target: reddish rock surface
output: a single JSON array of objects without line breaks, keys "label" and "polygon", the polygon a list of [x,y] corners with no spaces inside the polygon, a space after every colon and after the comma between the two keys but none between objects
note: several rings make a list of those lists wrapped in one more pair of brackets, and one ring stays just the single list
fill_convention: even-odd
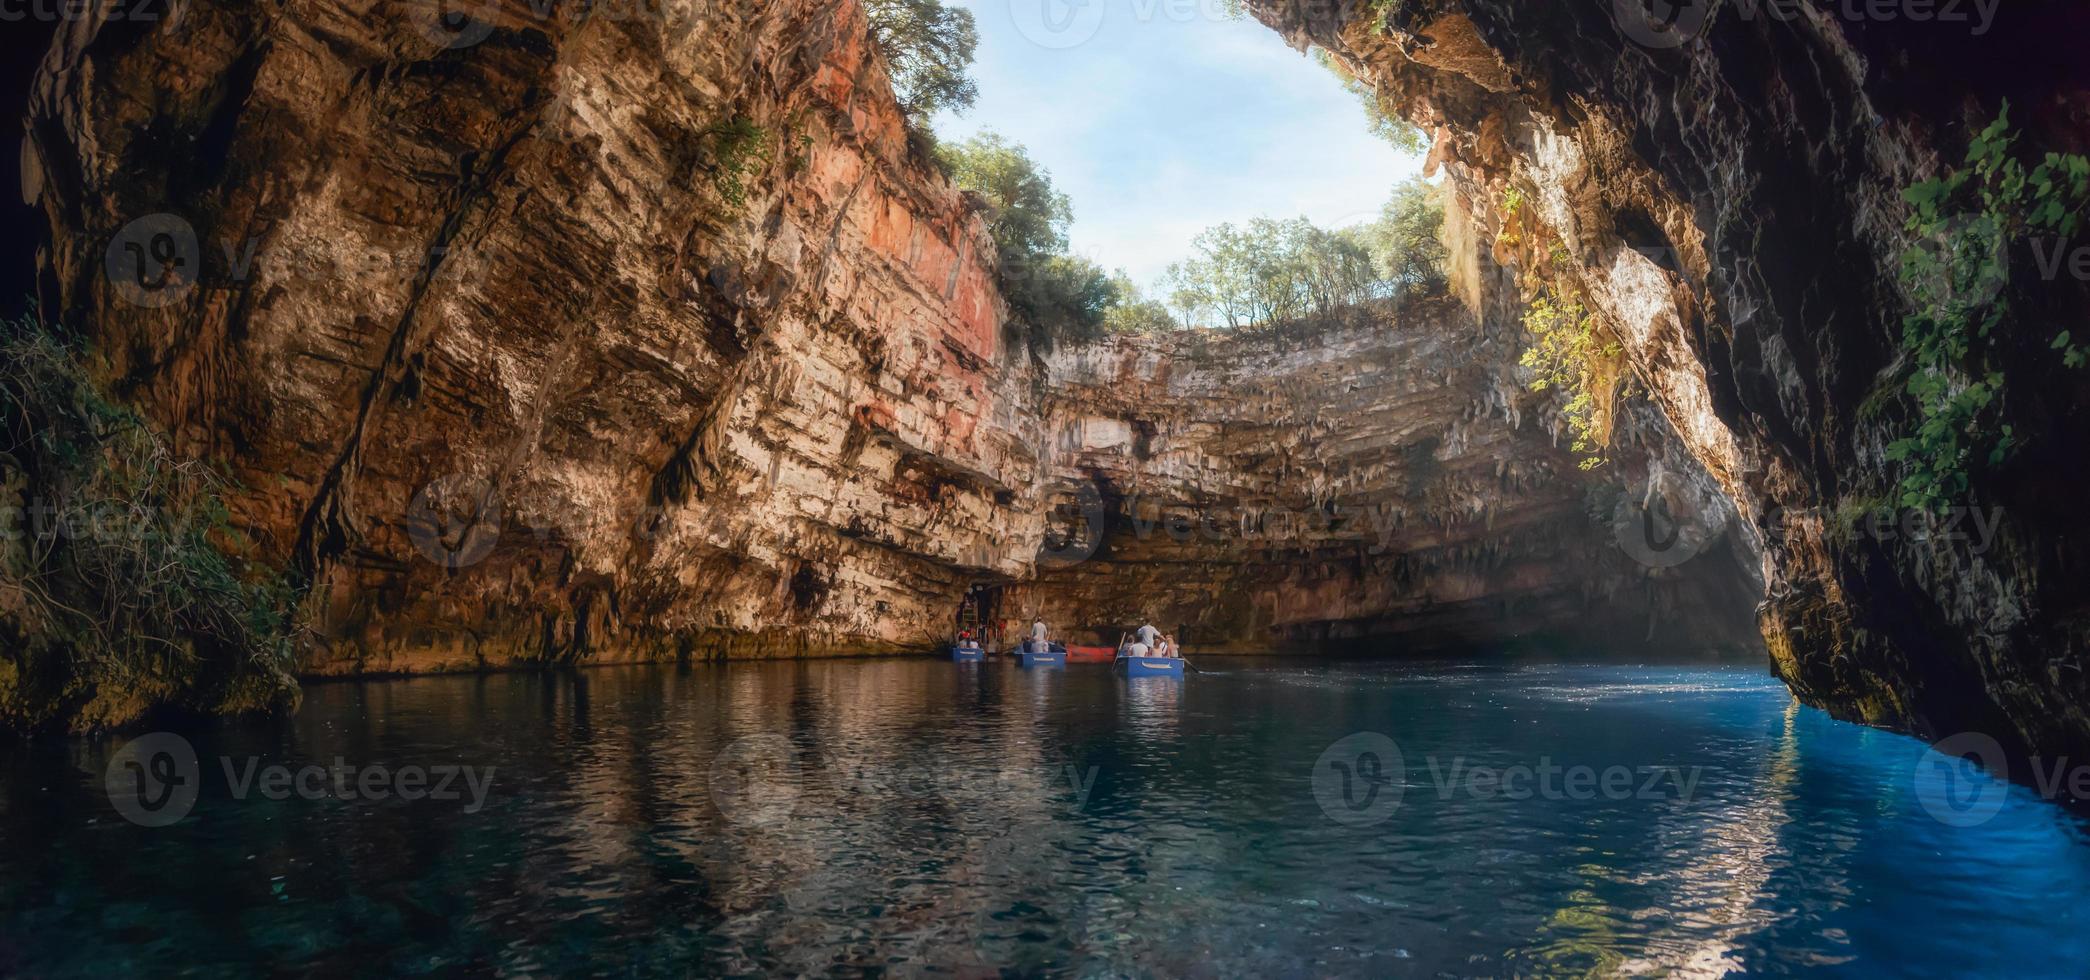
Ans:
[{"label": "reddish rock surface", "polygon": [[[1516,313],[1472,273],[1467,305],[1439,301],[1269,336],[1118,342],[1034,359],[998,296],[993,248],[975,208],[914,151],[854,0],[698,5],[690,16],[536,15],[526,3],[487,3],[459,34],[446,34],[416,4],[294,1],[252,10],[189,4],[180,24],[70,23],[46,59],[30,109],[30,187],[51,231],[40,287],[47,312],[95,339],[109,388],[233,478],[232,516],[265,560],[313,583],[308,673],[341,674],[694,657],[926,651],[946,637],[967,588],[985,584],[1003,607],[1046,606],[1064,626],[1144,615],[1199,625],[1199,641],[1234,650],[1394,637],[1413,647],[1482,643],[1544,633],[1625,642],[1749,643],[1732,614],[1750,602],[1748,542],[1703,541],[1710,565],[1685,573],[1621,556],[1610,519],[1620,493],[1685,499],[1710,482],[1688,452],[1725,431],[1685,414],[1681,443],[1652,412],[1632,424],[1617,468],[1588,477],[1558,448],[1559,419],[1515,380]],[[1138,501],[1226,516],[1355,505],[1370,527],[1307,527],[1297,540],[1244,548],[1126,538]],[[1094,555],[1070,564],[1047,519],[1086,486],[1123,519]],[[123,262],[185,228],[200,276],[137,279]],[[1731,484],[1724,456],[1698,451]]]}]

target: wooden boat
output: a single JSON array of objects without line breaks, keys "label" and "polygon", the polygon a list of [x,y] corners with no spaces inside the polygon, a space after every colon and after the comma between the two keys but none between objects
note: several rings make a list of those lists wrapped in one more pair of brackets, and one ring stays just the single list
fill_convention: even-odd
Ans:
[{"label": "wooden boat", "polygon": [[1066,648],[1058,642],[1039,644],[1026,640],[1020,647],[1011,653],[1023,667],[1044,666],[1062,666],[1067,662],[1068,656]]},{"label": "wooden boat", "polygon": [[1017,652],[1017,658],[1021,666],[1026,668],[1035,667],[1064,666],[1067,662],[1068,655],[1066,651],[1055,646],[1039,653],[1026,650]]},{"label": "wooden boat", "polygon": [[1065,649],[1067,661],[1071,663],[1112,663],[1120,652],[1114,647],[1100,646],[1067,645]]},{"label": "wooden boat", "polygon": [[986,654],[984,649],[979,647],[964,647],[953,645],[950,649],[952,661],[962,663],[975,663],[984,662]]},{"label": "wooden boat", "polygon": [[1121,654],[1114,660],[1114,669],[1125,674],[1128,678],[1149,677],[1170,677],[1181,678],[1185,675],[1186,663],[1183,659],[1170,657],[1140,656],[1136,657]]}]

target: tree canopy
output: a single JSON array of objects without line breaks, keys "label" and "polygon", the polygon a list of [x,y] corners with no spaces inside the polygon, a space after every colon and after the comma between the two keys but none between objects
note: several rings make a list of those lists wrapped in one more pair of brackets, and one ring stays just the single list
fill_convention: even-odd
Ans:
[{"label": "tree canopy", "polygon": [[1396,114],[1371,83],[1358,77],[1326,51],[1316,48],[1313,55],[1317,61],[1340,79],[1345,89],[1358,98],[1365,109],[1370,131],[1406,154],[1422,154],[1428,150],[1429,140],[1422,131]]},{"label": "tree canopy", "polygon": [[887,59],[894,88],[903,111],[919,125],[943,109],[960,110],[971,107],[977,96],[977,88],[969,74],[979,40],[973,12],[951,7],[938,0],[864,0],[876,43]]},{"label": "tree canopy", "polygon": [[1296,319],[1375,299],[1438,288],[1444,279],[1445,249],[1439,238],[1444,214],[1431,186],[1416,179],[1399,186],[1375,222],[1338,231],[1319,228],[1303,217],[1283,221],[1260,217],[1242,226],[1223,224],[1206,230],[1193,240],[1194,256],[1169,267],[1169,305],[1184,325],[1256,326]]}]

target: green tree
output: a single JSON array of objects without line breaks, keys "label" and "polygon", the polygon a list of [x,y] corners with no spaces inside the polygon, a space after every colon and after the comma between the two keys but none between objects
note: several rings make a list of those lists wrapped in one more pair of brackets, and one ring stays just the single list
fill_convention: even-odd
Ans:
[{"label": "green tree", "polygon": [[1004,259],[1034,259],[1062,252],[1067,248],[1066,230],[1072,219],[1071,201],[1054,187],[1049,173],[1036,165],[1022,146],[1008,142],[999,135],[988,131],[966,141],[940,144],[936,152],[957,186],[981,195],[993,208],[989,227]]},{"label": "green tree", "polygon": [[1418,177],[1397,185],[1379,220],[1359,230],[1364,245],[1368,248],[1381,276],[1397,291],[1420,290],[1431,293],[1444,285],[1449,253],[1442,240],[1444,209],[1437,189]]},{"label": "green tree", "polygon": [[1104,316],[1104,327],[1108,333],[1120,335],[1147,335],[1167,333],[1177,326],[1168,306],[1162,302],[1145,298],[1139,288],[1121,269],[1112,278],[1111,283],[1115,294],[1113,303]]},{"label": "green tree", "polygon": [[911,119],[921,123],[944,109],[963,110],[973,105],[978,91],[969,74],[979,40],[973,12],[948,6],[940,0],[864,0],[876,42],[886,58],[895,91],[902,109]]},{"label": "green tree", "polygon": [[1405,153],[1420,155],[1429,149],[1429,140],[1421,130],[1400,117],[1389,102],[1382,97],[1375,85],[1357,76],[1325,50],[1315,48],[1314,59],[1339,79],[1346,90],[1359,99],[1366,112],[1370,132]]},{"label": "green tree", "polygon": [[990,132],[968,140],[938,146],[939,159],[957,186],[980,195],[991,208],[989,227],[999,252],[1003,293],[1017,313],[1033,328],[1033,340],[1093,339],[1103,334],[1105,315],[1116,302],[1117,292],[1108,274],[1093,262],[1065,254],[1072,211],[1068,198],[1054,187],[1049,173],[1035,163],[1024,148]]}]

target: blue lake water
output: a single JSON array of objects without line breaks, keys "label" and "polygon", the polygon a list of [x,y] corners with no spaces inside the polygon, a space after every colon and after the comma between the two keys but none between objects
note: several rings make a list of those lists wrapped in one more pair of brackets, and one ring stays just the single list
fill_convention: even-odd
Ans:
[{"label": "blue lake water", "polygon": [[[1939,821],[1930,810],[1985,788],[1963,772],[1941,797],[1921,743],[1800,708],[1761,668],[1211,661],[1187,680],[1118,680],[1103,666],[1044,671],[919,660],[604,669],[313,685],[296,717],[179,732],[196,756],[194,806],[169,826],[139,826],[116,809],[106,776],[122,740],[48,740],[0,748],[0,974],[504,973],[1290,976],[1833,973],[1855,976],[2080,975],[2090,960],[2090,845],[2076,816],[2012,786],[1988,819]],[[167,770],[128,769],[115,782],[165,800]],[[471,767],[478,787],[453,774],[447,799],[427,798],[451,767]]]}]

